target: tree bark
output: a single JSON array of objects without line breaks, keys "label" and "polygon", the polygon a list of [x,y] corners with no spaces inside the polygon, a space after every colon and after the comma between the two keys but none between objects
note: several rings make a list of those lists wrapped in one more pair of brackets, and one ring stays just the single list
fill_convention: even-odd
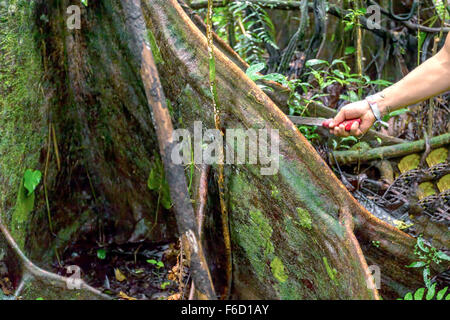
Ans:
[{"label": "tree bark", "polygon": [[[43,111],[34,103],[29,109],[39,115],[32,120],[23,114],[17,115],[18,121],[34,128],[31,133],[37,142],[28,152],[34,152],[34,157],[27,155],[26,167],[44,169],[50,143],[44,144],[48,131],[48,119],[55,128],[61,168],[57,165],[56,152],[52,152],[46,180],[55,239],[48,230],[45,200],[42,188],[37,188],[35,206],[24,215],[17,214],[20,202],[14,207],[11,196],[2,201],[2,215],[22,250],[38,264],[47,265],[53,258],[53,249],[64,250],[73,241],[81,238],[96,241],[98,232],[109,242],[136,241],[143,238],[154,241],[171,239],[176,235],[173,213],[164,212],[156,229],[152,231],[146,226],[153,221],[157,196],[146,188],[147,176],[157,148],[157,141],[140,75],[143,37],[147,37],[155,58],[163,89],[172,109],[172,120],[176,127],[192,129],[195,121],[201,121],[204,128],[214,128],[214,113],[209,87],[209,62],[206,38],[175,0],[141,1],[146,29],[136,33],[136,22],[140,17],[138,11],[131,14],[128,6],[135,5],[140,1],[96,1],[83,8],[83,21],[81,30],[67,31],[64,16],[70,1],[41,1],[37,2],[32,16],[43,40],[36,48],[44,64],[38,66],[44,77]],[[366,260],[379,265],[385,278],[381,292],[391,296],[412,289],[422,282],[419,270],[402,268],[414,260],[414,239],[372,216],[352,197],[309,143],[270,98],[223,52],[215,48],[218,98],[222,107],[221,119],[223,128],[263,129],[278,130],[280,158],[278,174],[261,175],[262,164],[248,164],[226,167],[226,198],[229,211],[233,254],[233,297],[253,299],[378,299],[379,291],[367,285],[373,281]],[[23,167],[16,168],[8,158],[10,172],[21,182]],[[11,155],[0,154],[0,162],[11,156],[18,164],[24,152]],[[48,22],[39,18],[44,13],[58,18]],[[375,251],[369,244],[380,240],[380,246]],[[9,128],[8,136],[14,137],[17,132]],[[5,173],[1,170],[0,179],[6,181]],[[31,84],[40,95],[40,86]],[[217,207],[209,207],[210,211],[217,213]],[[211,244],[207,250],[217,250]]]}]

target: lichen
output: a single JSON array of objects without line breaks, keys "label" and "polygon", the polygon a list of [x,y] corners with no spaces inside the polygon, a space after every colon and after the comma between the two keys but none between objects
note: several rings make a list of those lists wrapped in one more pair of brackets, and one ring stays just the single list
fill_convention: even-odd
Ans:
[{"label": "lichen", "polygon": [[285,272],[285,269],[283,264],[281,260],[276,256],[275,256],[270,265],[273,276],[281,283],[283,283],[287,281],[288,277]]},{"label": "lichen", "polygon": [[296,208],[299,220],[299,224],[303,227],[309,229],[313,228],[312,227],[312,220],[310,215],[308,211],[302,208]]}]

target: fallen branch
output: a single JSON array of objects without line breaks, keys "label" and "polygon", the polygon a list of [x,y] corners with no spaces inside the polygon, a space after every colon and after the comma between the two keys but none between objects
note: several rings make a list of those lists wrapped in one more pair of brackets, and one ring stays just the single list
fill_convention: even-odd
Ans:
[{"label": "fallen branch", "polygon": [[[375,148],[362,152],[358,150],[339,151],[335,151],[334,154],[336,161],[340,164],[350,164],[358,162],[365,162],[374,160],[399,157],[425,150],[426,144],[424,140],[419,140],[421,141],[408,142],[390,146]],[[450,132],[430,139],[430,145],[432,149],[438,148],[447,144],[450,144]]]},{"label": "fallen branch", "polygon": [[[195,169],[196,172],[194,176],[193,189],[193,197],[195,200],[194,204],[198,227],[199,239],[202,242],[203,234],[203,225],[205,217],[205,212],[207,203],[208,189],[208,178],[211,165],[201,164],[200,167]],[[189,300],[194,300],[195,294],[195,285],[196,284],[192,283],[190,292],[189,296]]]}]

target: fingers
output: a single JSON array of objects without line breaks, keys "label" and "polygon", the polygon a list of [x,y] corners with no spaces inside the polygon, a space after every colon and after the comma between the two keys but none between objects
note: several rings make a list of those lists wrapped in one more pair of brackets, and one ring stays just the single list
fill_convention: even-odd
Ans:
[{"label": "fingers", "polygon": [[358,137],[363,135],[363,133],[361,129],[360,128],[360,124],[358,122],[354,122],[351,127],[350,134],[350,135]]},{"label": "fingers", "polygon": [[345,113],[345,109],[343,108],[335,117],[329,124],[329,128],[332,129],[336,127],[336,125],[342,123],[346,118]]},{"label": "fingers", "polygon": [[332,132],[334,135],[342,137],[346,137],[350,135],[350,132],[349,132],[345,130],[345,126],[344,124],[340,124],[339,126],[334,127],[334,128]]},{"label": "fingers", "polygon": [[354,136],[361,136],[365,133],[361,130],[361,128],[358,122],[354,122],[351,127],[349,132],[348,130],[347,132],[345,123],[335,127],[334,129],[330,131],[333,134],[340,137],[347,137],[351,135]]},{"label": "fingers", "polygon": [[[375,119],[373,115],[367,102],[363,100],[353,103],[344,106],[329,125],[330,133],[342,137],[346,137],[350,135],[360,136],[367,132],[372,125]],[[357,123],[353,123],[350,131],[345,131],[345,126],[340,125],[346,120],[352,120],[355,119],[361,119],[361,124]]]}]

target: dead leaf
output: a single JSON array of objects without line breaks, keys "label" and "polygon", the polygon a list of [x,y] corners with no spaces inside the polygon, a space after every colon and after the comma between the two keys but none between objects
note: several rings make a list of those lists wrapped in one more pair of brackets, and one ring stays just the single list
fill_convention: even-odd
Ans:
[{"label": "dead leaf", "polygon": [[429,182],[424,182],[419,185],[417,191],[417,195],[420,200],[431,195],[436,194],[433,183]]},{"label": "dead leaf", "polygon": [[127,279],[125,275],[123,275],[123,273],[117,268],[115,269],[114,270],[115,274],[115,278],[120,282],[121,282]]},{"label": "dead leaf", "polygon": [[448,151],[446,148],[439,148],[434,150],[427,156],[426,161],[429,167],[431,167],[437,164],[443,163],[446,162]]},{"label": "dead leaf", "polygon": [[4,295],[8,296],[12,294],[12,292],[7,288],[11,285],[10,284],[9,278],[5,278],[3,279],[4,280],[0,279],[0,286],[2,289]]},{"label": "dead leaf", "polygon": [[440,192],[443,192],[450,189],[450,174],[448,174],[441,178],[437,184],[438,188],[439,188]]},{"label": "dead leaf", "polygon": [[398,163],[398,167],[401,173],[403,173],[417,168],[420,162],[420,158],[422,158],[417,154],[412,154],[402,158],[400,162]]},{"label": "dead leaf", "polygon": [[118,293],[119,298],[127,300],[138,300],[135,298],[131,297],[124,293],[125,292],[120,291],[119,295]]},{"label": "dead leaf", "polygon": [[175,273],[169,273],[168,276],[168,280],[172,281],[176,281],[177,279],[177,277]]},{"label": "dead leaf", "polygon": [[177,293],[173,295],[172,295],[167,298],[167,300],[180,300],[181,295],[179,294],[181,293]]}]

